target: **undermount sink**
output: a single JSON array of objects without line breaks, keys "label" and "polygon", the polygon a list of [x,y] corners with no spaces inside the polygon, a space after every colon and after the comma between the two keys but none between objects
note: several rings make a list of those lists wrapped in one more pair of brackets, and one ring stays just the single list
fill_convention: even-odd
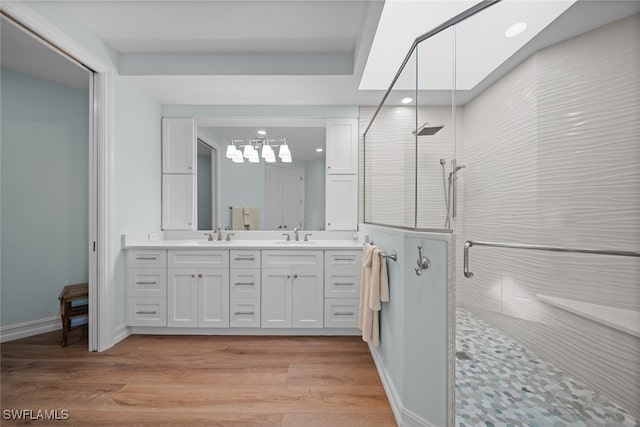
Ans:
[{"label": "undermount sink", "polygon": [[314,244],[317,242],[315,241],[297,241],[294,240],[290,241],[276,241],[276,244],[284,244],[288,245],[295,244],[301,244],[303,245]]}]

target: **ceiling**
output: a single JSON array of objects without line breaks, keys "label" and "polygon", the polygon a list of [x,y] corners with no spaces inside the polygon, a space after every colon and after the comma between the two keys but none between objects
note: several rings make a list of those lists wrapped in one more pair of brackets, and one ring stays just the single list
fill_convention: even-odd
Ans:
[{"label": "ceiling", "polygon": [[[414,39],[478,1],[369,0],[211,1],[87,1],[58,1],[74,19],[92,31],[118,54],[119,74],[162,105],[377,105]],[[464,22],[457,33],[458,89],[457,102],[463,104],[536,50],[639,11],[640,1],[613,1],[565,0],[549,1],[506,0]],[[421,47],[420,66],[429,77],[421,79],[421,87],[434,103],[450,104],[451,96],[446,84],[451,81],[451,50],[433,46],[435,39]],[[508,40],[501,35],[507,22],[517,19],[518,12],[533,20],[521,37]],[[35,61],[46,54],[12,55],[27,61],[22,70],[45,70],[49,76],[55,67],[41,66]],[[415,79],[409,66],[397,88],[410,89]],[[399,89],[388,102],[397,104],[405,91]],[[451,35],[442,34],[441,39],[450,41]],[[3,41],[3,68],[5,58]]]},{"label": "ceiling", "polygon": [[3,69],[7,69],[35,77],[41,78],[61,84],[84,90],[89,90],[90,74],[88,70],[78,65],[49,47],[26,30],[2,16],[0,23],[0,63]]}]

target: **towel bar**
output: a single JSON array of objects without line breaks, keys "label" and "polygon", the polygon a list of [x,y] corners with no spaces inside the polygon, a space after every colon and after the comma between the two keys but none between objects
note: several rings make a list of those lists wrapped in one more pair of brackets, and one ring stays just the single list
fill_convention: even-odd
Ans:
[{"label": "towel bar", "polygon": [[[379,255],[383,258],[388,259],[394,260],[392,261],[396,262],[397,260],[397,253],[395,250],[390,253],[383,252]],[[372,240],[370,240],[366,239],[368,240],[364,244],[368,243],[373,245],[374,244]]]}]

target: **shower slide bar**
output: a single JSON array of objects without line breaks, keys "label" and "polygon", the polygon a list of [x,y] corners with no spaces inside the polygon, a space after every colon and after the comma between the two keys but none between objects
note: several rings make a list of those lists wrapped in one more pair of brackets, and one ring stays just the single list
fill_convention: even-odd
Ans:
[{"label": "shower slide bar", "polygon": [[464,248],[464,257],[463,261],[464,275],[467,279],[473,277],[473,273],[469,269],[469,254],[471,246],[483,246],[505,248],[534,250],[558,252],[595,254],[619,256],[640,257],[640,252],[630,251],[608,250],[573,248],[568,248],[548,246],[520,244],[494,242],[472,241],[466,241]]}]

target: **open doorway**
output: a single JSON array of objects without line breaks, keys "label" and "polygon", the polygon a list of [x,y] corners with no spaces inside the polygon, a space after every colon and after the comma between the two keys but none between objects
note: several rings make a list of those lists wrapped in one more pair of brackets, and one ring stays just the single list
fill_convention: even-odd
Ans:
[{"label": "open doorway", "polygon": [[58,329],[60,325],[58,296],[65,285],[87,283],[91,293],[86,303],[90,305],[89,316],[77,319],[75,324],[89,323],[88,333],[70,335],[68,344],[88,345],[89,351],[98,349],[96,335],[98,227],[97,161],[94,95],[95,72],[39,36],[11,17],[3,13],[1,17],[2,144],[2,199],[0,216],[2,240],[2,340],[6,341]]}]

